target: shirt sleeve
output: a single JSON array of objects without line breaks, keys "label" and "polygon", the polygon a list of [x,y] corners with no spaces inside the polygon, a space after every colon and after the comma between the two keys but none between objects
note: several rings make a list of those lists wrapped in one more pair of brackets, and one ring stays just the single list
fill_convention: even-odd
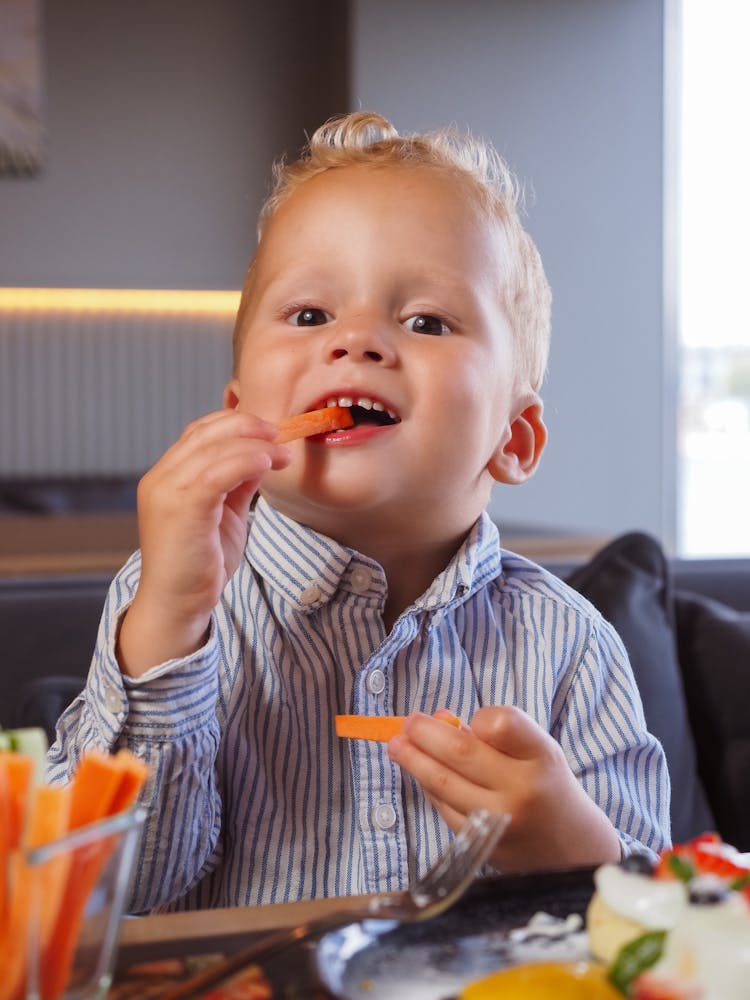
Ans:
[{"label": "shirt sleeve", "polygon": [[137,552],[115,578],[108,592],[98,632],[97,641],[85,688],[58,720],[56,739],[48,754],[50,782],[67,782],[84,752],[91,748],[113,751],[125,746],[148,764],[151,772],[140,800],[147,812],[128,910],[138,913],[148,912],[180,896],[220,861],[221,802],[217,787],[215,765],[220,736],[216,713],[219,653],[214,620],[206,644],[194,654],[156,666],[136,680],[122,675],[115,654],[117,632],[123,615],[132,600],[139,578],[140,558]]},{"label": "shirt sleeve", "polygon": [[568,682],[559,688],[552,715],[552,732],[560,743],[578,779],[589,795],[607,815],[618,832],[623,857],[638,850],[648,854],[655,860],[658,852],[670,845],[670,782],[665,754],[659,742],[647,729],[641,700],[624,646],[615,629],[598,615],[590,624],[590,629],[583,640],[582,654],[576,661]]}]

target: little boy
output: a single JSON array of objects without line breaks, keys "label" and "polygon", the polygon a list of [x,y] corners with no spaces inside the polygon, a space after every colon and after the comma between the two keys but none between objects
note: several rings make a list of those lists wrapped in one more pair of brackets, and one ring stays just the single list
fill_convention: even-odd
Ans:
[{"label": "little boy", "polygon": [[[235,370],[221,410],[196,420],[143,478],[138,492],[140,547],[112,584],[86,689],[62,716],[51,756],[54,777],[63,780],[86,748],[128,746],[152,765],[147,821],[132,902],[134,910],[250,904],[403,888],[430,865],[472,809],[482,807],[512,815],[492,862],[502,871],[612,861],[636,847],[657,851],[668,843],[668,777],[662,749],[648,733],[626,653],[614,631],[586,601],[544,570],[502,549],[485,509],[494,483],[521,484],[534,473],[546,440],[539,390],[546,364],[551,297],[537,252],[518,220],[515,184],[497,154],[483,143],[451,133],[402,137],[379,115],[358,113],[322,126],[299,161],[277,168],[275,189],[261,214],[259,244],[245,283],[235,329]],[[278,420],[331,404],[351,408],[354,426],[283,446],[275,441]],[[388,744],[336,739],[333,716],[339,713],[410,715],[402,733]],[[464,720],[459,730],[431,716],[442,707]]]}]

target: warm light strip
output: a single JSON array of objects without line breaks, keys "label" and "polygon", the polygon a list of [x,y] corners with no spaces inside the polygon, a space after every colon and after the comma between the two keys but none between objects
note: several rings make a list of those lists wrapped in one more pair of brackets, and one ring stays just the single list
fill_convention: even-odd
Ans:
[{"label": "warm light strip", "polygon": [[45,311],[52,310],[77,312],[89,310],[119,312],[119,311],[224,314],[236,314],[240,296],[239,291],[118,289],[0,287],[0,310],[16,309]]}]

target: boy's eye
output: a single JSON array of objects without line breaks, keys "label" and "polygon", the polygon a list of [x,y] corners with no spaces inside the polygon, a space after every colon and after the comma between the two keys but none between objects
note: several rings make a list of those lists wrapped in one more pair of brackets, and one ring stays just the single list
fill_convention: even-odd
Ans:
[{"label": "boy's eye", "polygon": [[332,317],[323,310],[315,307],[306,307],[290,315],[288,321],[292,324],[298,326],[313,326],[322,325],[331,321]]},{"label": "boy's eye", "polygon": [[449,332],[449,328],[442,320],[435,316],[424,314],[419,314],[408,319],[405,324],[409,330],[410,328],[413,332],[436,336],[440,336]]}]

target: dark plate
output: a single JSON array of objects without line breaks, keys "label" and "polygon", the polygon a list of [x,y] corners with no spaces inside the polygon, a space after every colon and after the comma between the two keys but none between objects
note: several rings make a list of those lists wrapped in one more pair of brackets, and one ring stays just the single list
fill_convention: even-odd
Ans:
[{"label": "dark plate", "polygon": [[510,932],[525,926],[538,911],[563,920],[574,913],[583,918],[593,891],[593,869],[589,868],[515,876],[500,876],[479,881],[466,896],[447,913],[424,923],[408,924],[372,920],[351,924],[322,938],[314,951],[318,977],[332,996],[345,1000],[441,1000],[453,997],[468,982],[518,962],[548,959],[575,959],[585,957],[585,935],[581,933],[557,941],[537,937],[520,944],[509,937]]}]

